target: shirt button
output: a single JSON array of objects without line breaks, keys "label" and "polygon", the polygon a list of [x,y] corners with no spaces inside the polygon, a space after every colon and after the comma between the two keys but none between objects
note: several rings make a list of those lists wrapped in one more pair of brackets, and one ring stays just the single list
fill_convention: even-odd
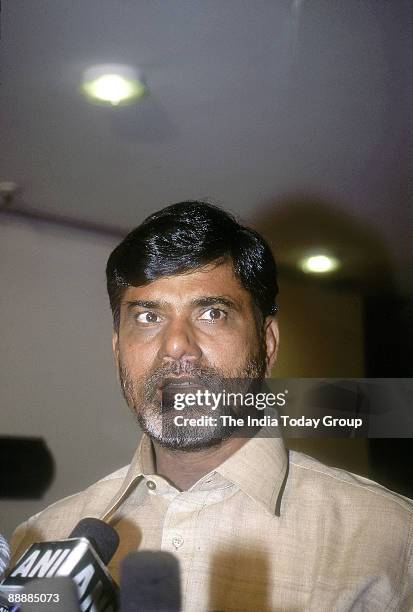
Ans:
[{"label": "shirt button", "polygon": [[146,485],[148,488],[148,489],[152,490],[152,491],[156,489],[156,483],[150,480],[149,479],[146,483]]},{"label": "shirt button", "polygon": [[183,538],[179,536],[174,536],[176,537],[172,538],[172,543],[175,548],[176,549],[180,548],[184,542],[184,540]]}]

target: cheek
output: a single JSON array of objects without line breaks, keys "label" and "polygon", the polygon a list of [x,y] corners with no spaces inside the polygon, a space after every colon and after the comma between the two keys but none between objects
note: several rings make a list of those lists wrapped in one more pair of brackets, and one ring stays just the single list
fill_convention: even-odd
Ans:
[{"label": "cheek", "polygon": [[250,331],[243,334],[235,334],[218,336],[211,341],[205,342],[202,348],[202,352],[207,362],[212,365],[213,364],[224,369],[229,368],[237,369],[237,366],[243,366],[249,358],[257,356],[260,348],[259,339],[255,331],[255,327],[251,326]]},{"label": "cheek", "polygon": [[122,366],[126,367],[129,372],[133,373],[135,377],[140,377],[150,371],[153,366],[156,359],[156,351],[148,346],[138,346],[129,340],[126,340],[120,343],[120,362]]}]

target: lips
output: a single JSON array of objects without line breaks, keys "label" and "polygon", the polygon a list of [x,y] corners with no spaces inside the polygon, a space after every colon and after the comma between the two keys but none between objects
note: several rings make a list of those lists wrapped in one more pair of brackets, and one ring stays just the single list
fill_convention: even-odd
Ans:
[{"label": "lips", "polygon": [[196,377],[169,377],[163,379],[160,385],[160,389],[163,391],[168,390],[172,390],[179,388],[186,388],[186,390],[189,390],[188,387],[200,387],[200,380]]},{"label": "lips", "polygon": [[160,386],[162,406],[162,409],[164,413],[171,411],[175,405],[176,396],[195,393],[200,387],[200,382],[198,378],[192,377],[169,377],[163,379]]}]

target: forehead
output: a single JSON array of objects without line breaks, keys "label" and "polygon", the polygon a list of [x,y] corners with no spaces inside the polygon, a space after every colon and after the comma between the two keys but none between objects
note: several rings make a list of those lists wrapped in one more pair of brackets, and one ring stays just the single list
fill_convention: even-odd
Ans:
[{"label": "forehead", "polygon": [[128,287],[124,294],[122,302],[125,303],[131,300],[161,300],[165,302],[191,303],[194,298],[204,296],[220,296],[232,299],[240,306],[252,306],[252,300],[249,292],[244,289],[235,274],[231,263],[226,262],[219,265],[208,265],[202,268],[183,274],[162,277],[146,285],[135,287]]}]

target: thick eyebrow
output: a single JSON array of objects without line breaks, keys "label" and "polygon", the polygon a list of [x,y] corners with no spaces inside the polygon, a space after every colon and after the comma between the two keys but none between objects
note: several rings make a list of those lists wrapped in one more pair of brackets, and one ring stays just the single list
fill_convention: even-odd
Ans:
[{"label": "thick eyebrow", "polygon": [[[224,296],[202,296],[191,300],[191,305],[199,307],[209,307],[219,305],[224,305],[229,308],[238,309],[237,304],[232,300]],[[146,308],[150,310],[156,310],[168,307],[168,302],[161,300],[132,300],[126,302],[126,307],[129,312],[136,308]]]},{"label": "thick eyebrow", "polygon": [[218,305],[224,305],[229,308],[238,309],[236,302],[224,296],[201,296],[203,297],[196,298],[192,300],[192,305],[200,307],[206,307]]},{"label": "thick eyebrow", "polygon": [[128,311],[130,311],[137,307],[151,309],[155,310],[167,306],[167,302],[160,300],[133,300],[131,301],[127,301],[126,304]]}]

